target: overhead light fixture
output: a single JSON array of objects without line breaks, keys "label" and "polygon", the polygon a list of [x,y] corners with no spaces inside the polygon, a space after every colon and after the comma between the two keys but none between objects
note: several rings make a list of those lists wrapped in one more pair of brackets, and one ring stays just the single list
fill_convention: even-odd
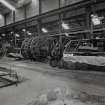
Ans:
[{"label": "overhead light fixture", "polygon": [[29,33],[27,34],[31,36],[32,34],[33,33]]},{"label": "overhead light fixture", "polygon": [[66,30],[70,29],[69,25],[63,22],[62,24],[62,28]]},{"label": "overhead light fixture", "polygon": [[22,29],[23,32],[26,32],[26,29]]},{"label": "overhead light fixture", "polygon": [[15,34],[16,37],[20,37],[20,35],[19,34]]},{"label": "overhead light fixture", "polygon": [[11,35],[12,34],[15,32],[11,31]]},{"label": "overhead light fixture", "polygon": [[68,37],[70,35],[68,33],[64,33],[66,34],[64,35]]},{"label": "overhead light fixture", "polygon": [[42,28],[42,32],[44,33],[48,33],[48,30],[46,28]]},{"label": "overhead light fixture", "polygon": [[97,35],[96,39],[100,39]]},{"label": "overhead light fixture", "polygon": [[5,0],[0,0],[0,2],[6,6],[8,8],[13,11],[16,11],[16,8],[9,3]]},{"label": "overhead light fixture", "polygon": [[32,34],[32,32],[31,34],[28,30],[27,33],[27,34],[31,36]]},{"label": "overhead light fixture", "polygon": [[91,17],[91,18],[93,25],[100,25],[101,23],[102,18],[100,17],[96,14],[92,14]]},{"label": "overhead light fixture", "polygon": [[7,36],[5,35],[7,34],[2,34],[3,37]]}]

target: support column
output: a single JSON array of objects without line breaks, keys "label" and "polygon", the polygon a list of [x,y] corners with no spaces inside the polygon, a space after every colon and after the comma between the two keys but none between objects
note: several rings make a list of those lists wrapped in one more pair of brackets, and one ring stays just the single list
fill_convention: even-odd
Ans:
[{"label": "support column", "polygon": [[[27,17],[27,5],[25,5],[24,8],[24,14],[25,26],[25,30],[27,30],[27,25],[26,21]],[[27,33],[27,31],[24,32],[24,36],[26,39]]]},{"label": "support column", "polygon": [[61,6],[61,0],[59,0],[59,9]]},{"label": "support column", "polygon": [[[62,14],[60,12],[59,17],[59,30],[60,38],[59,36],[60,46],[60,51],[62,54],[63,49],[62,38],[62,34],[61,36],[62,32]],[[61,0],[59,0],[59,8],[61,8]]]},{"label": "support column", "polygon": [[6,19],[7,15],[4,15],[4,26],[8,25],[7,24],[7,20]]},{"label": "support column", "polygon": [[41,36],[41,32],[42,34],[41,29],[41,20],[37,20],[37,24],[38,36]]},{"label": "support column", "polygon": [[[8,25],[7,24],[6,16],[8,15],[4,15],[4,26]],[[4,33],[6,33],[6,27],[4,30]]]},{"label": "support column", "polygon": [[39,16],[42,12],[42,0],[39,0]]},{"label": "support column", "polygon": [[[13,32],[14,36],[14,41],[15,41],[14,45],[16,48],[17,44],[17,39],[15,33],[15,25],[13,28],[14,34]],[[12,11],[13,15],[13,23],[14,25],[16,20],[15,19],[16,15],[15,11]]]},{"label": "support column", "polygon": [[[37,22],[37,24],[38,36],[41,36],[41,19],[38,19]],[[43,14],[42,13],[42,0],[39,0],[39,15]]]},{"label": "support column", "polygon": [[25,5],[24,8],[24,19],[27,19],[27,5]]},{"label": "support column", "polygon": [[13,25],[15,22],[15,15],[16,15],[14,10],[13,13]]},{"label": "support column", "polygon": [[[62,25],[61,27],[62,21],[62,16],[60,12],[59,15],[59,32],[61,35],[62,31]],[[59,0],[59,9],[61,6],[61,0]],[[60,39],[62,39],[61,37]]]},{"label": "support column", "polygon": [[[91,17],[90,19],[91,11],[91,6],[88,5],[86,8],[86,28],[87,30],[91,30]],[[86,36],[86,38],[91,38],[91,33],[88,33]]]}]

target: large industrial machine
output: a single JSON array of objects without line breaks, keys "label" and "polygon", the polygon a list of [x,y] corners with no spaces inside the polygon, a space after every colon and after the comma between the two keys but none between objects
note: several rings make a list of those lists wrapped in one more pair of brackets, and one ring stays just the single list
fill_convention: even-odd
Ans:
[{"label": "large industrial machine", "polygon": [[60,61],[63,55],[64,46],[65,46],[68,41],[70,41],[70,38],[65,36],[62,36],[62,40],[60,40],[60,36],[43,36],[45,37],[40,36],[40,37],[38,36],[36,37],[26,38],[23,42],[21,48],[21,52],[22,56],[26,59],[29,59],[39,61],[43,61],[47,59],[48,60],[50,65],[53,67],[55,67],[59,65],[59,61]]},{"label": "large industrial machine", "polygon": [[22,54],[24,58],[34,60],[40,61],[44,60],[49,56],[51,55],[51,52],[53,48],[56,44],[57,43],[57,39],[52,37],[31,37],[33,38],[28,38],[23,41],[21,48],[21,54]]},{"label": "large industrial machine", "polygon": [[84,69],[86,70],[86,69],[90,70],[88,69],[100,70],[98,69],[103,70],[105,69],[105,39],[103,38],[97,38],[95,39],[85,39],[77,40],[73,40],[66,44],[65,49],[63,53],[63,64],[64,64],[63,66],[69,69],[82,69],[80,70]]}]

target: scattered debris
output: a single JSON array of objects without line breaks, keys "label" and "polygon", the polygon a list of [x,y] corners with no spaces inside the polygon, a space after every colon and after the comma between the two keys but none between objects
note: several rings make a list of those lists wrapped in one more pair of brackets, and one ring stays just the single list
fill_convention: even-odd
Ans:
[{"label": "scattered debris", "polygon": [[[40,95],[36,100],[31,102],[32,103],[26,104],[29,105],[100,105],[100,104],[104,105],[105,103],[105,97],[103,96],[89,95],[88,93],[75,91],[71,92],[67,89],[63,89],[57,88],[54,90],[52,90],[45,94]],[[90,104],[87,104],[88,103]]]},{"label": "scattered debris", "polygon": [[7,86],[14,85],[14,83],[17,87],[18,85],[18,84],[22,79],[17,73],[14,69],[13,71],[10,65],[10,69],[8,69],[4,67],[0,67],[0,80],[3,82],[0,84],[0,88],[6,87]]}]

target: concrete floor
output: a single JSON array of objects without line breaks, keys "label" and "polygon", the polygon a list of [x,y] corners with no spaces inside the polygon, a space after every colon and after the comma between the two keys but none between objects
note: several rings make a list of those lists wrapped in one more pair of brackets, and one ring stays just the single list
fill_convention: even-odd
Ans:
[{"label": "concrete floor", "polygon": [[[65,104],[68,105],[105,105],[105,73],[90,72],[82,71],[65,70],[51,67],[47,64],[37,62],[23,61],[14,61],[14,59],[6,58],[4,58],[0,60],[0,67],[12,68],[12,69],[17,71],[19,76],[22,76],[20,77],[25,79],[24,80],[22,83],[18,84],[18,87],[15,86],[15,85],[7,87],[1,88],[0,91],[0,105],[27,105],[33,101],[36,100],[37,97],[44,94],[48,94],[49,91],[53,91],[58,90],[63,91],[62,94],[66,96],[71,96],[68,98],[69,102]],[[52,103],[55,105],[65,105],[63,104],[58,104]]]}]

